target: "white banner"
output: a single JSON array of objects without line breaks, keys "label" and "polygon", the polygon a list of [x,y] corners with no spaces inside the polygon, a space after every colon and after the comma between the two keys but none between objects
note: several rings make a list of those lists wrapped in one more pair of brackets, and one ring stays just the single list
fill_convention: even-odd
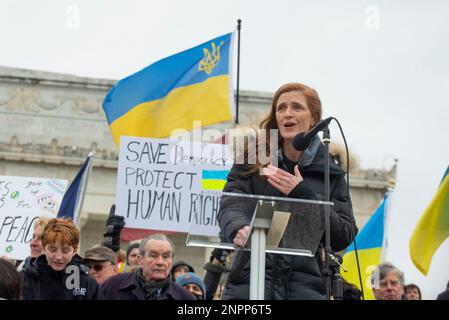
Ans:
[{"label": "white banner", "polygon": [[124,216],[126,224],[124,227],[165,231],[190,232],[192,222],[196,224],[195,230],[199,230],[205,235],[216,235],[219,229],[217,219],[220,197],[207,190],[221,190],[226,181],[227,174],[232,166],[232,158],[227,145],[193,142],[176,142],[165,139],[156,139],[121,136],[116,198],[116,214]]},{"label": "white banner", "polygon": [[29,242],[31,241],[34,230],[34,222],[38,217],[43,216],[56,217],[65,190],[67,186],[67,180],[61,180],[41,178],[5,176],[0,176],[0,255],[6,255],[13,259],[25,259],[30,253]]}]

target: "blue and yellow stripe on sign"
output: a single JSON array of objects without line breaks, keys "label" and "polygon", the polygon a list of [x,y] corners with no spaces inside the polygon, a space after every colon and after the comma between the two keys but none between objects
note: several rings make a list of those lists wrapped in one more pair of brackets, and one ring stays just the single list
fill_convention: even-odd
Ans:
[{"label": "blue and yellow stripe on sign", "polygon": [[202,170],[202,189],[205,190],[215,190],[222,191],[227,181],[227,177],[229,172],[229,170]]},{"label": "blue and yellow stripe on sign", "polygon": [[211,40],[195,47],[163,59],[124,79],[120,80],[109,92],[103,102],[103,107],[115,141],[119,144],[121,135],[159,138],[168,137],[174,129],[193,130],[193,121],[201,121],[202,127],[225,121],[231,120],[234,112],[233,92],[231,82],[231,59],[233,35],[230,33]]},{"label": "blue and yellow stripe on sign", "polygon": [[[361,276],[363,283],[365,300],[374,300],[374,295],[370,286],[370,278],[375,267],[379,265],[381,261],[384,239],[384,230],[386,206],[388,196],[386,195],[379,206],[373,214],[370,219],[356,237],[356,241],[360,267]],[[343,266],[347,271],[342,270],[341,273],[345,280],[355,285],[360,289],[360,283],[358,273],[357,264],[353,242],[346,251],[343,257]]]}]

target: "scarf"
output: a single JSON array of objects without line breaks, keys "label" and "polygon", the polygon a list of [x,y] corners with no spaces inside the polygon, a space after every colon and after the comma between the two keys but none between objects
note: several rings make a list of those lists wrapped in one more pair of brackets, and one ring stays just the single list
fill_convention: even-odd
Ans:
[{"label": "scarf", "polygon": [[144,277],[143,273],[142,268],[138,268],[136,269],[137,279],[139,283],[142,287],[145,293],[145,296],[147,300],[156,300],[160,295],[163,290],[169,286],[171,280],[170,276],[166,279],[159,281],[155,281],[151,280],[149,281]]}]

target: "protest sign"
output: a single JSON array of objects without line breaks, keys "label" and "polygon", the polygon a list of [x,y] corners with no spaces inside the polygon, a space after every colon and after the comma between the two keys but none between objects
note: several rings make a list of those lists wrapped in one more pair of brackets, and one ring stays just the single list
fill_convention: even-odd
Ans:
[{"label": "protest sign", "polygon": [[30,255],[29,243],[32,238],[34,221],[40,216],[44,216],[55,217],[57,213],[62,197],[67,186],[67,180],[61,180],[41,178],[6,176],[0,176],[0,255],[6,255],[13,259],[23,259]]},{"label": "protest sign", "polygon": [[217,192],[213,193],[212,190],[221,190],[224,185],[228,173],[232,165],[232,158],[227,145],[195,142],[177,142],[166,139],[156,139],[121,136],[116,199],[116,213],[125,217],[126,227],[144,229],[181,232],[189,232],[192,223],[197,224],[196,230],[201,230],[206,234],[216,235],[219,229],[217,220],[220,198]]}]

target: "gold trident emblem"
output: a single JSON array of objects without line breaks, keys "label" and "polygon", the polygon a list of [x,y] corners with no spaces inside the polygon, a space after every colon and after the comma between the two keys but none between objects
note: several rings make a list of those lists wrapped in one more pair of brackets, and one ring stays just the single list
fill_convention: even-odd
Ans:
[{"label": "gold trident emblem", "polygon": [[214,42],[212,42],[212,52],[210,52],[207,48],[203,48],[204,57],[200,62],[198,68],[199,71],[204,71],[209,75],[210,75],[212,71],[218,63],[220,59],[220,50],[221,46],[225,43],[221,42],[219,46],[217,48]]}]

